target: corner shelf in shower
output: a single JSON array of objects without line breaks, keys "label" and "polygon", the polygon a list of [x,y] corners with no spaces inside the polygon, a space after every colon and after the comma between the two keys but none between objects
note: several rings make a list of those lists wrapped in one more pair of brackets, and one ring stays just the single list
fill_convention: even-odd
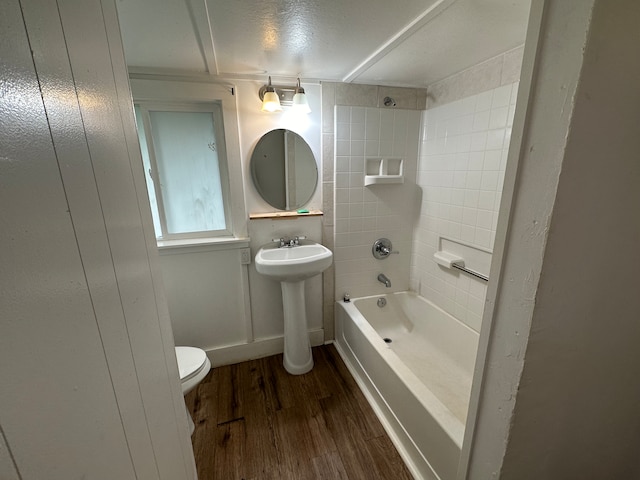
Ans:
[{"label": "corner shelf in shower", "polygon": [[403,166],[403,159],[399,158],[366,158],[365,165],[364,185],[367,186],[378,184],[400,184],[404,183]]}]

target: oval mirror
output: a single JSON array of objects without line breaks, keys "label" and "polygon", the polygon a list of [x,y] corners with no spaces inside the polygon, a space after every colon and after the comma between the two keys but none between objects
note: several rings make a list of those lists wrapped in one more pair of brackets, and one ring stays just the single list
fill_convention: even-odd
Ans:
[{"label": "oval mirror", "polygon": [[251,175],[256,189],[264,200],[272,206],[281,210],[295,210],[305,205],[311,198],[316,188],[318,176],[317,165],[311,148],[301,136],[291,131],[283,129],[278,129],[265,133],[255,146],[250,162]]}]

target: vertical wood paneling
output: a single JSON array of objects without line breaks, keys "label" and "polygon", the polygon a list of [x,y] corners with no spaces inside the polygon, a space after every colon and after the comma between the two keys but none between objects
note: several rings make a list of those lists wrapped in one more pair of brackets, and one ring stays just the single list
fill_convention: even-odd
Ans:
[{"label": "vertical wood paneling", "polygon": [[60,172],[65,188],[87,279],[105,353],[118,402],[122,409],[122,419],[137,474],[140,478],[159,478],[136,376],[128,374],[135,369],[114,269],[105,267],[111,264],[111,254],[92,166],[91,158],[83,128],[83,121],[78,103],[61,24],[49,20],[58,17],[57,4],[47,3],[39,5],[25,3],[23,10],[27,27],[31,32],[30,39],[51,131],[57,154],[66,160],[60,164]]},{"label": "vertical wood paneling", "polygon": [[[135,131],[129,121],[124,125],[123,117],[131,118],[132,110],[129,96],[128,110],[121,102],[122,89],[118,90],[114,66],[123,64],[123,51],[110,47],[115,38],[107,36],[109,31],[118,31],[117,24],[106,23],[100,0],[85,1],[61,0],[59,6],[70,60],[72,68],[104,218],[116,277],[147,421],[160,477],[173,480],[190,476],[186,457],[177,462],[177,455],[184,452],[184,444],[188,439],[182,415],[177,411],[178,401],[176,388],[180,380],[170,372],[165,354],[167,343],[163,335],[148,250],[133,174],[126,130]],[[86,48],[86,38],[92,38],[91,48]],[[103,6],[108,9],[111,4],[105,1]]]},{"label": "vertical wood paneling", "polygon": [[105,479],[161,478],[179,480],[196,478],[168,317],[164,300],[148,206],[142,208],[136,190],[145,184],[137,174],[141,168],[127,78],[114,5],[110,0],[26,2],[23,6],[16,0],[0,4],[0,57],[4,79],[0,91],[0,204],[8,207],[0,209],[0,319],[0,422],[4,436],[0,451],[0,478],[15,474],[20,480],[84,478]]},{"label": "vertical wood paneling", "polygon": [[[4,80],[0,96],[0,239],[1,250],[0,301],[1,334],[0,339],[0,412],[3,432],[16,464],[21,479],[67,479],[89,474],[96,479],[131,479],[135,477],[94,314],[58,165],[63,159],[57,158],[52,142],[20,6],[16,0],[0,3],[0,56]],[[49,37],[49,41],[53,46],[59,39]],[[60,94],[59,103],[69,100]],[[57,23],[57,16],[48,20]]]},{"label": "vertical wood paneling", "polygon": [[[177,423],[175,427],[177,431],[177,439],[181,449],[187,478],[197,478],[196,469],[184,405],[184,399],[180,382],[174,348],[174,338],[166,299],[155,234],[147,192],[132,101],[132,95],[120,32],[115,2],[105,1],[102,5],[105,23],[111,27],[106,30],[109,46],[116,93],[123,127],[125,143],[128,153],[143,233],[155,302],[158,317],[157,321],[162,344],[159,350],[163,355],[170,392],[166,396],[166,400],[171,399]],[[173,435],[173,425],[168,425],[168,431],[156,433]],[[131,340],[134,351],[138,348],[137,338]],[[167,402],[164,406],[168,409],[171,405]]]},{"label": "vertical wood paneling", "polygon": [[160,257],[168,304],[170,309],[176,344],[194,346],[207,350],[214,347],[243,344],[247,341],[247,328],[243,321],[244,311],[244,290],[242,274],[245,267],[240,265],[240,250],[236,249],[193,252],[184,252],[185,249],[178,249],[168,252],[164,251]]}]

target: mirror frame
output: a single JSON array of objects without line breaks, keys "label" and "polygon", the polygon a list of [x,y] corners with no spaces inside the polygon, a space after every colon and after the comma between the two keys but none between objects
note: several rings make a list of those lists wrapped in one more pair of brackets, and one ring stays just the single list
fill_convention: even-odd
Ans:
[{"label": "mirror frame", "polygon": [[[299,133],[283,128],[271,130],[262,135],[255,145],[252,152],[249,165],[253,186],[261,198],[272,207],[279,210],[290,211],[300,209],[310,202],[318,187],[319,177],[319,169],[317,160],[309,144]],[[304,189],[304,193],[300,199],[298,194],[299,178],[296,174],[298,167],[305,168],[310,173],[313,168],[313,187],[308,181]],[[293,164],[286,164],[290,153],[295,158],[296,152],[300,155],[300,147],[305,158],[296,160]],[[276,171],[266,168],[273,160]],[[269,141],[274,143],[273,147],[268,146]],[[262,168],[259,167],[262,160]],[[288,149],[286,143],[290,144]],[[296,145],[291,145],[292,141]],[[294,151],[289,150],[293,147]]]}]

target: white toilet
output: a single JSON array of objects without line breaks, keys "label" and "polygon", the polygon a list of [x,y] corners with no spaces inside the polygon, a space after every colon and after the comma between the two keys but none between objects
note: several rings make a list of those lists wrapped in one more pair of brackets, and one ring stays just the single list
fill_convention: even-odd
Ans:
[{"label": "white toilet", "polygon": [[[176,346],[175,350],[183,395],[185,395],[195,388],[204,378],[210,372],[211,364],[205,352],[201,349],[193,347]],[[195,426],[188,410],[187,411],[187,416],[189,424],[190,435],[194,433]]]}]

